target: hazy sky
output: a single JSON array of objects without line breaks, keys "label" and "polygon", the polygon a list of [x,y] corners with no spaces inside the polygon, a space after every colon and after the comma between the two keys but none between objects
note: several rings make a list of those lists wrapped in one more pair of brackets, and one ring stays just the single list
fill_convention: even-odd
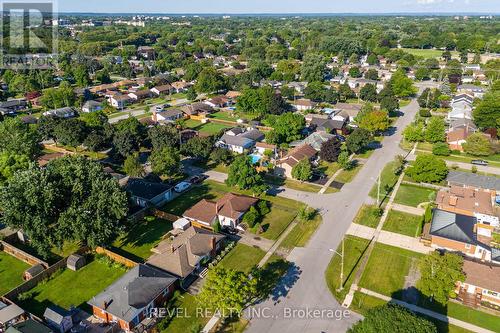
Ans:
[{"label": "hazy sky", "polygon": [[59,12],[88,12],[111,13],[380,13],[403,12],[473,12],[496,13],[500,12],[500,0],[307,0],[213,0],[58,0]]}]

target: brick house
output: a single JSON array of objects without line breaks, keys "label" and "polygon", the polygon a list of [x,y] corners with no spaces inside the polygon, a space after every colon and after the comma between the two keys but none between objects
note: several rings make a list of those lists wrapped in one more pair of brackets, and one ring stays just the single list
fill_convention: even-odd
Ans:
[{"label": "brick house", "polygon": [[457,282],[455,291],[459,299],[466,305],[476,307],[480,304],[489,307],[500,307],[500,266],[487,265],[468,260],[465,260],[462,269],[466,277],[464,282]]},{"label": "brick house", "polygon": [[148,312],[155,307],[162,307],[169,299],[174,291],[177,278],[167,273],[147,265],[139,264],[130,270],[118,280],[99,294],[91,299],[88,303],[93,308],[93,315],[107,323],[116,322],[124,332],[130,332],[144,320],[148,317]]},{"label": "brick house", "polygon": [[275,169],[275,173],[279,176],[285,177],[292,178],[292,168],[302,160],[306,158],[310,160],[314,159],[317,154],[317,152],[311,145],[307,144],[302,145],[297,147],[289,151],[289,152],[285,157],[281,159],[277,162],[277,166]]}]

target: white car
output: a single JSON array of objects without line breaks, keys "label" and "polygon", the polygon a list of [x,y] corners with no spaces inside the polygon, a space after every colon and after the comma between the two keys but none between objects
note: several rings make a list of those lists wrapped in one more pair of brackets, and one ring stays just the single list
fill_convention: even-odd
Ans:
[{"label": "white car", "polygon": [[190,188],[192,184],[188,182],[181,182],[174,187],[174,191],[178,193],[181,193],[185,191]]}]

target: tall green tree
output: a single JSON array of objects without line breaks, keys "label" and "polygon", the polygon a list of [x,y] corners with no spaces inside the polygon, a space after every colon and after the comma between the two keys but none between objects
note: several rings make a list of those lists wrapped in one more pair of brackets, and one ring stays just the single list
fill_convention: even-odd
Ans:
[{"label": "tall green tree", "polygon": [[428,122],[425,131],[425,140],[431,143],[439,142],[443,142],[446,140],[445,125],[444,119],[440,117],[432,117]]},{"label": "tall green tree", "polygon": [[349,152],[354,153],[358,153],[364,149],[371,141],[372,137],[371,133],[367,130],[362,128],[357,128],[346,138],[346,147]]},{"label": "tall green tree", "polygon": [[152,171],[156,174],[160,176],[164,176],[171,177],[175,176],[179,171],[181,166],[180,163],[180,157],[179,153],[176,148],[172,147],[161,147],[163,148],[153,150],[149,158],[151,165]]},{"label": "tall green tree", "polygon": [[300,181],[309,181],[312,176],[312,167],[311,163],[308,158],[304,158],[295,165],[292,169],[292,177]]},{"label": "tall green tree", "polygon": [[426,256],[420,261],[419,267],[421,276],[419,281],[417,283],[417,287],[422,294],[445,306],[449,298],[455,296],[454,291],[456,282],[460,281],[464,282],[465,276],[462,270],[464,258],[456,254],[450,253],[442,254],[436,251]]},{"label": "tall green tree", "polygon": [[38,132],[32,127],[22,122],[20,118],[8,118],[1,122],[0,123],[0,152],[5,152],[15,154],[25,155],[32,159],[40,153],[41,149],[39,143],[40,137]]},{"label": "tall green tree", "polygon": [[498,119],[500,119],[500,91],[493,91],[488,93],[487,93],[477,107],[473,112],[474,121],[479,127],[484,129],[489,128],[494,128],[498,127]]},{"label": "tall green tree", "polygon": [[144,167],[143,166],[140,162],[139,155],[138,153],[134,153],[126,157],[124,162],[123,169],[126,174],[132,177],[143,177],[145,173]]},{"label": "tall green tree", "polygon": [[466,142],[462,144],[462,146],[465,152],[474,156],[488,156],[493,153],[491,141],[481,133],[474,133],[466,139]]},{"label": "tall green tree", "polygon": [[408,168],[407,173],[413,180],[417,182],[434,183],[438,183],[446,178],[448,171],[446,164],[443,160],[432,155],[418,155],[416,159],[410,167]]},{"label": "tall green tree", "polygon": [[250,157],[241,155],[235,158],[229,167],[228,177],[225,183],[230,186],[235,186],[242,190],[247,190],[251,189],[255,193],[260,194],[266,190],[262,176],[258,173],[251,160]]},{"label": "tall green tree", "polygon": [[398,97],[408,97],[414,95],[418,90],[413,86],[413,82],[406,74],[403,70],[397,70],[392,76],[390,82],[391,87],[394,93]]},{"label": "tall green tree", "polygon": [[301,68],[301,75],[303,80],[310,82],[320,82],[324,81],[324,76],[326,72],[326,62],[324,58],[321,54],[311,52],[306,54]]},{"label": "tall green tree", "polygon": [[0,189],[0,208],[3,213],[2,222],[15,229],[22,229],[30,239],[31,243],[40,255],[47,257],[52,247],[60,247],[66,241],[79,241],[90,246],[107,245],[116,235],[122,219],[126,216],[128,209],[128,202],[126,194],[120,187],[116,180],[104,172],[101,165],[82,157],[67,156],[50,162],[45,168],[41,169],[34,165],[28,170],[15,173],[6,186]]}]

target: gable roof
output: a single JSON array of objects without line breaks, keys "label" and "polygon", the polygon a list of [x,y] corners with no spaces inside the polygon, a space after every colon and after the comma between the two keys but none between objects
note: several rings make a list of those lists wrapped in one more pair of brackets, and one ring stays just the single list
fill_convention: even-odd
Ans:
[{"label": "gable roof", "polygon": [[149,259],[147,263],[177,276],[184,278],[193,272],[200,258],[208,255],[214,250],[213,246],[221,240],[225,238],[225,236],[215,233],[205,229],[197,228],[192,226],[172,239],[174,240],[167,239],[158,244],[152,251],[155,253]]},{"label": "gable roof", "polygon": [[449,239],[460,242],[473,245],[477,243],[475,234],[474,233],[474,227],[478,220],[475,217],[452,213],[439,209],[435,209],[431,223],[430,232],[431,235]]},{"label": "gable roof", "polygon": [[182,115],[184,114],[182,110],[178,109],[171,109],[163,111],[157,113],[157,115],[159,115],[163,117],[168,118],[177,116]]},{"label": "gable roof", "polygon": [[142,309],[158,296],[161,292],[175,282],[178,279],[167,273],[147,265],[139,264],[127,272],[118,280],[99,294],[91,299],[88,304],[104,310],[109,313],[128,322],[134,319]]},{"label": "gable roof", "polygon": [[260,141],[264,139],[265,137],[264,133],[263,133],[257,129],[251,129],[243,133],[239,136],[250,139],[254,141]]},{"label": "gable roof", "polygon": [[470,260],[464,260],[463,268],[462,269],[466,276],[465,283],[500,293],[500,266],[487,265],[482,263],[475,262]]},{"label": "gable roof", "polygon": [[0,324],[4,324],[22,315],[25,311],[17,305],[15,304],[11,304],[1,308],[0,309]]},{"label": "gable roof", "polygon": [[43,316],[44,318],[53,322],[57,324],[61,324],[65,317],[69,316],[69,312],[62,308],[56,305],[52,305],[52,306],[47,307],[45,311]]},{"label": "gable roof", "polygon": [[241,135],[234,135],[224,134],[220,139],[220,141],[228,145],[235,146],[237,146],[245,148],[249,148],[254,144],[254,140],[245,137]]},{"label": "gable roof", "polygon": [[317,152],[311,145],[307,144],[303,144],[289,151],[287,155],[282,159],[280,160],[279,164],[287,164],[291,166],[292,167],[296,165],[300,161],[305,158],[310,158],[314,157],[317,153]]},{"label": "gable roof", "polygon": [[197,203],[183,213],[183,216],[188,218],[209,224],[211,224],[217,215],[216,212],[216,202],[210,201],[203,199]]},{"label": "gable roof", "polygon": [[161,194],[166,192],[172,189],[172,186],[163,183],[159,183],[149,182],[142,179],[136,178],[129,178],[125,185],[125,189],[134,196],[145,199],[150,200]]},{"label": "gable roof", "polygon": [[326,119],[317,117],[313,117],[310,123],[314,126],[321,130],[338,130],[342,129],[345,125],[346,121],[345,120],[333,119]]},{"label": "gable roof", "polygon": [[259,199],[248,196],[231,193],[227,193],[217,201],[218,216],[219,215],[234,219],[238,218],[242,214],[246,212],[252,206],[257,203]]}]

